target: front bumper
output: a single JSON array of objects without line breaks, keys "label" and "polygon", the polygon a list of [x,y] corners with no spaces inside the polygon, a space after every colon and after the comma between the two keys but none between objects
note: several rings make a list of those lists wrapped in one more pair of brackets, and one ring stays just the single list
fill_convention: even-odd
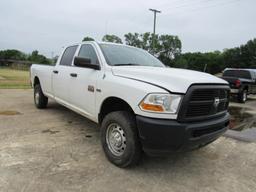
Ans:
[{"label": "front bumper", "polygon": [[140,116],[136,116],[137,125],[142,145],[145,152],[152,155],[156,155],[166,153],[182,151],[187,151],[195,149],[206,145],[212,142],[222,135],[226,131],[229,124],[229,114],[227,113],[223,116],[218,118],[205,121],[197,122],[185,123],[181,123],[175,120],[156,119],[145,117]]}]

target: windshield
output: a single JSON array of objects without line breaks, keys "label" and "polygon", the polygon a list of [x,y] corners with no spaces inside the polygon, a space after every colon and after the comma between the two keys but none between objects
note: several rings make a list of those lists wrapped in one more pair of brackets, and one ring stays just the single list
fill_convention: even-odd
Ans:
[{"label": "windshield", "polygon": [[112,66],[117,66],[134,65],[145,66],[164,67],[166,66],[162,63],[156,58],[144,50],[132,47],[119,45],[111,44],[106,44],[102,43],[100,44],[99,44],[105,57],[108,64]]},{"label": "windshield", "polygon": [[228,70],[224,71],[224,72],[223,76],[230,77],[242,78],[247,79],[251,79],[251,76],[249,71],[243,70]]}]

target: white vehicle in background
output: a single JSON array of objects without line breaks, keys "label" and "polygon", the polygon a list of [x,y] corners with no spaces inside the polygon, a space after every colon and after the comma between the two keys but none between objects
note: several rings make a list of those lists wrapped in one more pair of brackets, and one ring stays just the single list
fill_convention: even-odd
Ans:
[{"label": "white vehicle in background", "polygon": [[101,125],[101,140],[104,151],[108,159],[114,164],[120,167],[125,167],[136,164],[139,160],[143,151],[149,154],[163,154],[171,152],[195,149],[206,145],[214,141],[225,132],[229,124],[228,104],[229,86],[226,81],[208,74],[199,72],[165,67],[160,61],[145,51],[137,48],[119,44],[91,42],[85,42],[72,45],[64,49],[55,66],[33,64],[31,68],[31,80],[34,91],[34,99],[36,107],[40,109],[47,107],[48,98],[52,98],[57,102]]}]

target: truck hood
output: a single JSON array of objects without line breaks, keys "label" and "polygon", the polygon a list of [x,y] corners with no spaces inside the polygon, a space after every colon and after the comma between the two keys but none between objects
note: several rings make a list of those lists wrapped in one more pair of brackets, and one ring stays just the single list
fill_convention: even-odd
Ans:
[{"label": "truck hood", "polygon": [[116,66],[112,67],[112,71],[113,75],[136,80],[141,81],[155,85],[176,93],[186,93],[189,87],[193,84],[229,84],[222,79],[206,73],[189,70],[173,68],[157,67],[134,66]]}]

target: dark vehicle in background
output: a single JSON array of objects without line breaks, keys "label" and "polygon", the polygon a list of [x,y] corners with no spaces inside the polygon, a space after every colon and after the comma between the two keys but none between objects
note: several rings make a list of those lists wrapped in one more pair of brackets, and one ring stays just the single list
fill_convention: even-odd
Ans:
[{"label": "dark vehicle in background", "polygon": [[245,103],[249,94],[256,94],[256,69],[237,69],[229,68],[224,70],[222,78],[227,81],[229,82],[231,90],[231,95],[236,96],[239,103]]}]

